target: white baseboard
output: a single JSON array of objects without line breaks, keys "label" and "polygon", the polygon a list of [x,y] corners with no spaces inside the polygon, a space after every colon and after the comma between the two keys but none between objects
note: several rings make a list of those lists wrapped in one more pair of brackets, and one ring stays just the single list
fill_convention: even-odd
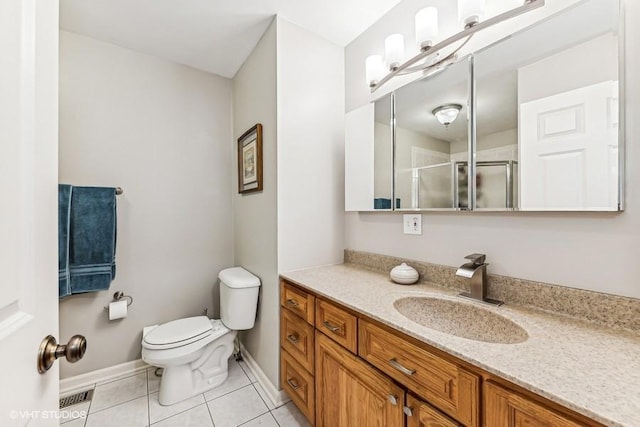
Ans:
[{"label": "white baseboard", "polygon": [[[60,396],[64,396],[74,392],[94,387],[98,384],[108,382],[120,378],[136,374],[143,371],[150,366],[140,359],[132,361],[60,380]],[[251,371],[262,388],[275,407],[279,407],[291,400],[286,393],[271,382],[252,356],[241,342],[240,345],[243,357],[247,366]]]},{"label": "white baseboard", "polygon": [[290,399],[284,390],[279,389],[271,382],[255,360],[241,342],[240,344],[241,350],[243,358],[247,365],[254,375],[257,381],[261,386],[264,391],[275,407],[278,407],[290,401]]},{"label": "white baseboard", "polygon": [[60,380],[60,395],[63,396],[77,390],[95,387],[96,384],[107,382],[123,377],[135,374],[144,370],[150,366],[140,359],[117,365],[67,378]]}]

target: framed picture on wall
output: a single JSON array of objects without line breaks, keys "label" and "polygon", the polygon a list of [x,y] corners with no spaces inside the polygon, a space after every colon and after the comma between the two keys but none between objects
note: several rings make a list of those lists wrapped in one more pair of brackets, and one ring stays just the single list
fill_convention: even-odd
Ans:
[{"label": "framed picture on wall", "polygon": [[262,191],[263,187],[263,174],[262,169],[263,165],[262,154],[262,125],[258,123],[242,135],[238,140],[238,193],[246,193],[258,191]]}]

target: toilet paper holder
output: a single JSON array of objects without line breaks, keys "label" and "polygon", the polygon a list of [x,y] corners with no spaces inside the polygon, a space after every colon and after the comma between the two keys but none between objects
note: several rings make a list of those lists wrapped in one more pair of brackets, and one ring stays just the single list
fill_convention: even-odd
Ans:
[{"label": "toilet paper holder", "polygon": [[[121,300],[122,299],[128,299],[127,306],[128,307],[132,305],[133,301],[133,297],[126,295],[121,291],[118,291],[114,293],[112,302],[117,302]],[[108,305],[104,307],[105,311],[109,309],[109,306]]]}]

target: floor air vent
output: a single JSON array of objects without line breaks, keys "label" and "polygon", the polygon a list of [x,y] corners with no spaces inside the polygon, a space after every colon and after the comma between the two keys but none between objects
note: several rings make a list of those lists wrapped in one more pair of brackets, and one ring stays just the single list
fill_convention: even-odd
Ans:
[{"label": "floor air vent", "polygon": [[91,400],[93,395],[94,389],[83,391],[60,399],[59,404],[60,409],[81,403],[87,401]]}]

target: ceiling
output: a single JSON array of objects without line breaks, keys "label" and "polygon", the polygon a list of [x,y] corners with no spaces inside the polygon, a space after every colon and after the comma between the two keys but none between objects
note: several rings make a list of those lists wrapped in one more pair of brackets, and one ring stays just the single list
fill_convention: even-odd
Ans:
[{"label": "ceiling", "polygon": [[60,28],[141,52],[157,56],[229,78],[233,77],[255,46],[276,14],[340,46],[345,46],[397,4],[401,0],[325,0],[321,1],[303,0],[60,0]]}]

